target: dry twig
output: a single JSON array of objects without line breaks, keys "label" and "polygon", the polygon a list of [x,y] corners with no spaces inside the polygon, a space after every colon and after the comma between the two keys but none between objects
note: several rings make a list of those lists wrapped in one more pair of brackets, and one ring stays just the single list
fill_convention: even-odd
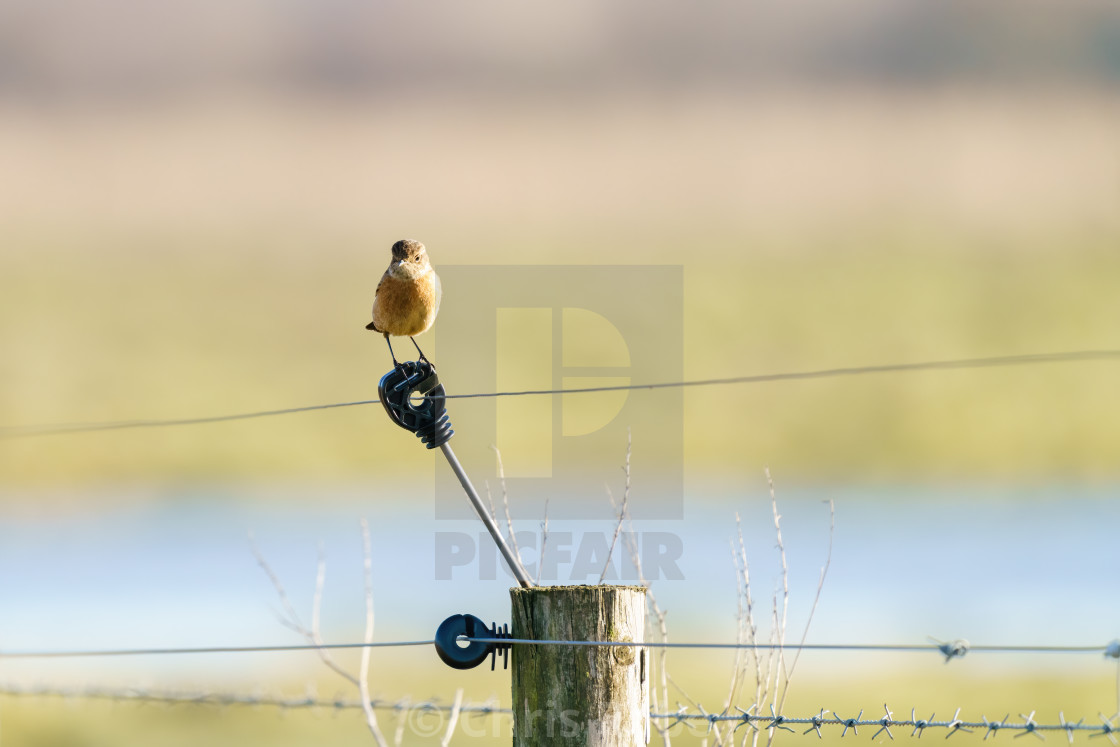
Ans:
[{"label": "dry twig", "polygon": [[548,537],[548,510],[549,500],[546,496],[544,507],[544,519],[541,525],[541,540],[538,558],[536,584],[540,586]]},{"label": "dry twig", "polygon": [[448,722],[448,727],[441,741],[441,747],[448,747],[454,732],[459,717],[463,699],[463,688],[457,688]]},{"label": "dry twig", "polygon": [[[610,568],[611,559],[625,519],[628,513],[628,505],[631,483],[631,473],[630,469],[632,446],[631,431],[628,426],[627,433],[627,446],[624,470],[625,476],[625,482],[621,508],[616,509],[619,517],[608,551],[602,572],[599,581],[602,585]],[[614,502],[608,485],[608,494],[613,508]]]},{"label": "dry twig", "polygon": [[[521,555],[516,538],[512,521],[509,503],[507,486],[504,473],[504,467],[500,451],[496,445],[491,445],[491,449],[495,452],[497,460],[497,469],[502,492],[502,501],[508,530],[509,540],[515,557],[520,561]],[[493,511],[493,503],[491,499],[491,507]]]},{"label": "dry twig", "polygon": [[[271,582],[277,594],[284,612],[276,616],[280,623],[300,635],[311,645],[326,666],[358,688],[361,705],[369,729],[379,747],[387,747],[387,743],[379,728],[370,695],[368,683],[369,662],[372,649],[367,646],[362,648],[359,675],[355,676],[338,665],[324,645],[320,630],[321,610],[326,571],[325,557],[321,545],[318,553],[317,568],[310,628],[304,625],[279,578],[256,545],[251,532],[249,536],[250,548],[257,562]],[[373,643],[374,623],[371,546],[368,522],[363,517],[361,524],[363,543],[363,561],[365,585],[366,622],[364,642]],[[398,726],[396,744],[400,741],[402,727]]]},{"label": "dry twig", "polygon": [[[373,642],[374,626],[374,609],[373,605],[371,545],[368,521],[364,517],[360,520],[363,543],[363,564],[365,587],[366,622],[364,642],[368,644]],[[378,726],[375,712],[372,706],[369,690],[368,679],[371,646],[362,647],[359,674],[359,691],[368,728],[380,747],[388,747]]]},{"label": "dry twig", "polygon": [[250,548],[258,564],[272,583],[284,610],[284,615],[277,615],[278,621],[283,625],[303,637],[309,644],[317,647],[315,651],[326,666],[355,686],[359,684],[357,678],[338,665],[328,650],[323,648],[323,643],[319,630],[319,625],[322,590],[325,579],[325,558],[320,547],[315,593],[313,598],[312,625],[310,629],[303,625],[281,581],[257,547],[252,532],[249,536]]}]

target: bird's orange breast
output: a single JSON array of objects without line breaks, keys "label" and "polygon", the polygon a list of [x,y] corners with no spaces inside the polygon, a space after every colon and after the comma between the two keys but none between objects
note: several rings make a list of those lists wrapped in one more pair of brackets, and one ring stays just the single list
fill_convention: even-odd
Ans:
[{"label": "bird's orange breast", "polygon": [[400,278],[387,274],[379,285],[373,307],[373,322],[378,331],[395,336],[413,336],[428,330],[434,321],[439,307],[441,293],[438,277],[431,271],[419,278],[411,279]]}]

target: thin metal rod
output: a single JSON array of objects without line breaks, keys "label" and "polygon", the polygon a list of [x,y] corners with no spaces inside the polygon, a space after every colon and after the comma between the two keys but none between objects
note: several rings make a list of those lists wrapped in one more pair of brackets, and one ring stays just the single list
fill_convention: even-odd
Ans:
[{"label": "thin metal rod", "polygon": [[440,447],[467,494],[476,511],[488,530],[521,586],[525,588],[532,588],[534,584],[518,558],[511,550],[505,541],[497,525],[483,504],[480,497],[476,491],[448,443],[445,443]]}]

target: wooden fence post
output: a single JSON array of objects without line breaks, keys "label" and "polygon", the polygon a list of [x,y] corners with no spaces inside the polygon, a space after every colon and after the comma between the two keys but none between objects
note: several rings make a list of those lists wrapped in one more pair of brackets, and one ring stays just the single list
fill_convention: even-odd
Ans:
[{"label": "wooden fence post", "polygon": [[[514,747],[534,747],[546,745],[613,747],[631,747],[647,743],[649,704],[649,663],[647,649],[634,646],[625,647],[515,644],[511,650],[512,670],[513,740]],[[511,589],[511,632],[514,638],[541,640],[644,642],[646,601],[644,586],[560,586]]]}]

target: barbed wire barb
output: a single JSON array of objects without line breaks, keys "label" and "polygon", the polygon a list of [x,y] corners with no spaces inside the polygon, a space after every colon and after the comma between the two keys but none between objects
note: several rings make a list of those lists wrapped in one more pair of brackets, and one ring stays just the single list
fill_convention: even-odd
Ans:
[{"label": "barbed wire barb", "polygon": [[[1074,725],[1067,724],[1064,715],[1064,711],[1059,711],[1059,720],[1062,725],[1068,726],[1072,727]],[[1067,728],[1067,733],[1068,741],[1071,745],[1073,742],[1073,728]],[[1076,725],[1079,726],[1084,722],[1084,717],[1078,721]]]},{"label": "barbed wire barb", "polygon": [[886,732],[889,738],[893,741],[894,737],[890,730],[890,726],[894,725],[893,714],[885,702],[884,704],[885,717],[879,720],[880,729],[874,733],[871,740],[875,740],[884,730]]},{"label": "barbed wire barb", "polygon": [[1031,733],[1039,739],[1044,741],[1044,736],[1038,732],[1038,725],[1034,721],[1035,711],[1031,711],[1029,716],[1020,713],[1020,717],[1024,719],[1023,731],[1015,735],[1016,739]]},{"label": "barbed wire barb", "polygon": [[821,730],[821,726],[825,723],[824,716],[828,711],[822,708],[818,714],[811,719],[811,727],[803,732],[803,734],[807,734],[811,731],[815,731],[819,739],[824,739]]},{"label": "barbed wire barb", "polygon": [[1105,717],[1103,713],[1097,714],[1102,722],[1101,733],[1091,735],[1090,738],[1104,736],[1114,745],[1118,743],[1115,734],[1115,728],[1112,722],[1120,717],[1120,712],[1110,717]]},{"label": "barbed wire barb", "polygon": [[920,738],[925,729],[929,726],[936,714],[932,711],[929,720],[921,720],[916,718],[916,709],[912,708],[911,724],[913,724],[914,728],[911,734],[912,738],[916,733],[919,739]]},{"label": "barbed wire barb", "polygon": [[863,715],[863,710],[860,711],[857,717],[849,719],[840,719],[844,727],[840,737],[846,736],[848,729],[851,728],[854,735],[858,735],[858,726]]},{"label": "barbed wire barb", "polygon": [[985,740],[990,736],[994,736],[999,729],[1003,728],[1004,724],[1010,716],[1009,712],[1002,720],[998,721],[989,722],[984,715],[982,717],[982,721],[986,727],[986,731],[983,739]]},{"label": "barbed wire barb", "polygon": [[946,740],[958,731],[964,731],[972,734],[972,729],[967,728],[959,718],[961,708],[959,707],[955,711],[952,721],[949,722],[949,731],[946,736]]}]

